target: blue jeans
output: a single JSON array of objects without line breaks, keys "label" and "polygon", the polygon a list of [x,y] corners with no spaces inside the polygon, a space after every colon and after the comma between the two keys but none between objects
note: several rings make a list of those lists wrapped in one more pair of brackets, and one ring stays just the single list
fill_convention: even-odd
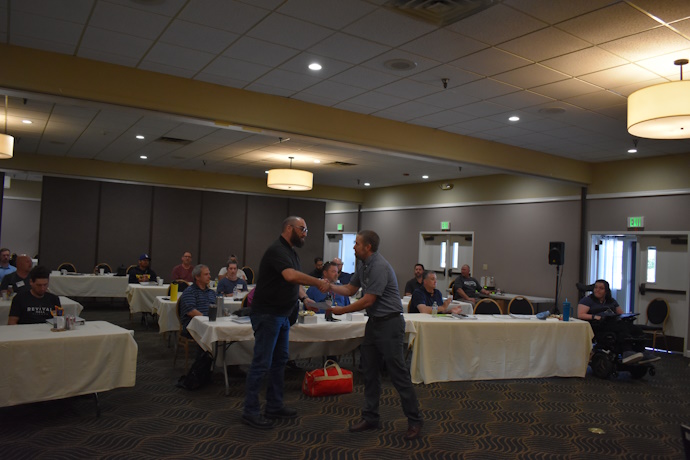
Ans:
[{"label": "blue jeans", "polygon": [[287,317],[267,314],[254,314],[250,317],[254,332],[255,342],[254,352],[251,366],[248,372],[246,381],[244,415],[256,416],[260,414],[259,394],[262,382],[267,372],[269,375],[266,396],[266,411],[278,411],[283,408],[283,394],[285,366],[289,358],[289,334],[290,324]]}]

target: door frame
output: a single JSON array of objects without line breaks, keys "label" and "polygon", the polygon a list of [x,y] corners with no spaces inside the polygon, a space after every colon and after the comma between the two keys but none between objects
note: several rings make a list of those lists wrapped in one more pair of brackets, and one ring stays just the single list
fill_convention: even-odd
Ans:
[{"label": "door frame", "polygon": [[[470,266],[474,266],[474,255],[475,231],[442,231],[434,230],[432,231],[419,231],[418,248],[418,260],[422,260],[422,249],[425,245],[424,240],[424,236],[432,235],[436,237],[441,236],[445,237],[456,236],[471,237],[471,258]],[[448,266],[443,273],[443,279],[445,283],[444,289],[449,284],[449,279],[452,280],[452,276],[449,275]]]}]

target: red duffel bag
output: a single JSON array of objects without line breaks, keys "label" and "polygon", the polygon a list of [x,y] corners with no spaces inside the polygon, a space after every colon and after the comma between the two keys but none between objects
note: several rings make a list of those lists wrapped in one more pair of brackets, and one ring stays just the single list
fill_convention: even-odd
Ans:
[{"label": "red duffel bag", "polygon": [[310,396],[323,396],[350,393],[353,391],[353,376],[351,371],[342,368],[335,361],[327,360],[322,369],[316,369],[306,373],[303,381],[302,390],[305,395]]}]

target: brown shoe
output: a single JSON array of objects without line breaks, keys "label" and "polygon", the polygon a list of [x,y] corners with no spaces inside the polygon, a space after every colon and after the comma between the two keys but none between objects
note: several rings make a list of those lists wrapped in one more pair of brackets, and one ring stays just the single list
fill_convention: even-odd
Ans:
[{"label": "brown shoe", "polygon": [[415,424],[409,426],[404,436],[404,439],[409,441],[410,440],[418,439],[420,436],[421,432],[422,424]]},{"label": "brown shoe", "polygon": [[349,431],[352,432],[360,432],[372,429],[374,429],[378,428],[378,423],[369,422],[363,419],[362,420],[350,426]]}]

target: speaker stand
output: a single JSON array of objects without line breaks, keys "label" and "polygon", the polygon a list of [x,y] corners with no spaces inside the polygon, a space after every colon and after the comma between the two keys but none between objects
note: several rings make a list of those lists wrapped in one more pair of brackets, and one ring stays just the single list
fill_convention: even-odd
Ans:
[{"label": "speaker stand", "polygon": [[556,265],[556,283],[555,300],[555,304],[553,314],[557,315],[560,314],[559,307],[558,308],[559,303],[558,302],[559,292],[560,270],[560,265]]}]

